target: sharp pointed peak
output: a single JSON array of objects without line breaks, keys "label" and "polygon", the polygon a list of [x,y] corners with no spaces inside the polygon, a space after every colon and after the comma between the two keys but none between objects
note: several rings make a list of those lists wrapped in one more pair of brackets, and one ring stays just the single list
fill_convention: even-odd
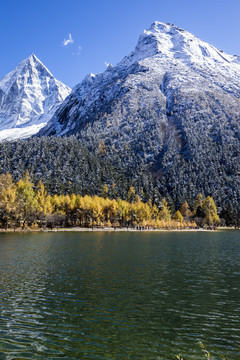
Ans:
[{"label": "sharp pointed peak", "polygon": [[33,67],[38,66],[39,68],[39,66],[45,69],[49,75],[53,76],[51,72],[49,70],[36,55],[32,52],[29,57],[25,59],[18,64],[17,69],[19,68],[23,68],[25,66],[29,66]]},{"label": "sharp pointed peak", "polygon": [[29,57],[22,61],[22,63],[25,62],[29,61],[33,61],[41,64],[45,67],[44,65],[38,57],[32,52]]},{"label": "sharp pointed peak", "polygon": [[37,71],[41,71],[45,72],[45,75],[47,75],[53,78],[54,78],[53,74],[49,71],[47,67],[42,63],[34,53],[33,53],[27,58],[26,58],[19,63],[14,70],[13,70],[0,80],[2,86],[14,77],[19,76],[26,71],[26,70],[31,68],[36,70]]},{"label": "sharp pointed peak", "polygon": [[39,61],[39,60],[36,55],[32,52],[30,56],[28,57],[34,59]]}]

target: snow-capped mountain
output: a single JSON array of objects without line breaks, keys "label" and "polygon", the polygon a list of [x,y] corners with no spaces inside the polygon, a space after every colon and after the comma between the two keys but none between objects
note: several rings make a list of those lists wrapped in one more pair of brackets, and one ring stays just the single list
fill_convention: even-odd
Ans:
[{"label": "snow-capped mountain", "polygon": [[34,54],[23,61],[11,72],[4,77],[0,82],[0,140],[10,140],[29,137],[38,132],[41,128],[45,126],[56,110],[63,101],[70,93],[71,89],[56,79]]},{"label": "snow-capped mountain", "polygon": [[[96,133],[104,138],[113,138],[116,147],[119,143],[119,138],[128,133],[131,128],[134,132],[134,137],[131,141],[139,140],[137,134],[149,128],[158,133],[161,138],[165,138],[166,133],[163,128],[170,126],[179,128],[183,122],[183,113],[186,121],[192,121],[194,117],[205,119],[207,124],[212,125],[220,113],[228,124],[226,112],[230,111],[230,118],[238,117],[240,102],[240,70],[239,57],[228,55],[196,37],[190,33],[173,25],[156,22],[141,35],[135,50],[115,67],[109,66],[105,72],[97,75],[90,74],[78,85],[74,88],[71,94],[57,111],[52,119],[39,134],[52,135],[64,135],[78,132],[89,133],[91,128]],[[181,119],[176,120],[176,116],[181,113]],[[159,150],[162,145],[162,140],[158,144]],[[116,138],[116,132],[120,133]]]},{"label": "snow-capped mountain", "polygon": [[187,194],[193,197],[199,192],[219,199],[219,204],[229,201],[235,202],[236,209],[240,201],[240,67],[239,57],[229,55],[199,39],[187,31],[170,24],[156,22],[141,35],[134,51],[114,67],[109,66],[105,72],[97,75],[90,74],[81,83],[77,85],[56,112],[46,127],[41,130],[39,135],[51,135],[60,136],[78,133],[81,141],[92,150],[98,151],[115,163],[124,163],[133,174],[139,166],[152,176],[156,186],[161,194],[165,194],[182,201]]}]

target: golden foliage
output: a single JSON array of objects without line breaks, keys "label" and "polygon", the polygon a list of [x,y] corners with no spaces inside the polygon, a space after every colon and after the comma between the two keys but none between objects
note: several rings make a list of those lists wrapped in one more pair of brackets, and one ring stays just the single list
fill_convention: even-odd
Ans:
[{"label": "golden foliage", "polygon": [[[10,174],[2,174],[0,177],[0,222],[4,227],[19,225],[23,226],[40,224],[41,226],[50,222],[52,226],[56,225],[75,226],[126,226],[156,229],[174,229],[195,228],[197,224],[189,221],[187,216],[184,221],[182,214],[189,215],[189,206],[185,202],[182,207],[182,213],[178,210],[172,219],[170,209],[166,199],[164,198],[160,209],[150,201],[144,203],[135,191],[134,187],[130,187],[127,195],[128,201],[120,199],[115,200],[108,197],[109,187],[105,184],[101,190],[102,197],[76,194],[58,195],[49,195],[41,181],[35,188],[32,183],[29,174],[27,173],[15,184]],[[206,224],[216,224],[219,220],[216,206],[212,198],[209,197],[201,203],[205,216],[204,220]]]}]

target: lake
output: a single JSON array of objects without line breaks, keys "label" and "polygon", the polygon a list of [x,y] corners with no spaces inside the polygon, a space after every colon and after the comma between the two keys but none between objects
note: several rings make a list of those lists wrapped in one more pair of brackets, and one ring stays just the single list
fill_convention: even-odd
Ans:
[{"label": "lake", "polygon": [[163,360],[174,359],[176,354],[180,354],[186,359],[204,359],[197,342],[202,341],[214,355],[226,356],[228,360],[240,360],[240,232],[234,231],[215,232],[151,232],[147,233],[133,232],[102,232],[14,233],[0,233],[0,359],[159,359]]}]

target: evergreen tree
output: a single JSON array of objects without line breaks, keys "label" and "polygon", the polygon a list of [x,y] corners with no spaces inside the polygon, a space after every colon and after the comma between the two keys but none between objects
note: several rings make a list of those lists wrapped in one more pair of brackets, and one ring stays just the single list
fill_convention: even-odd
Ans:
[{"label": "evergreen tree", "polygon": [[128,191],[127,198],[128,202],[130,202],[130,203],[134,201],[135,199],[136,194],[135,189],[133,186],[131,186]]},{"label": "evergreen tree", "polygon": [[203,205],[204,197],[202,194],[198,194],[195,202],[193,210],[193,214],[197,216],[198,217],[204,217],[202,206]]},{"label": "evergreen tree", "polygon": [[103,184],[105,185],[102,185],[101,190],[101,195],[103,198],[107,198],[109,193],[109,188],[107,184]]}]

